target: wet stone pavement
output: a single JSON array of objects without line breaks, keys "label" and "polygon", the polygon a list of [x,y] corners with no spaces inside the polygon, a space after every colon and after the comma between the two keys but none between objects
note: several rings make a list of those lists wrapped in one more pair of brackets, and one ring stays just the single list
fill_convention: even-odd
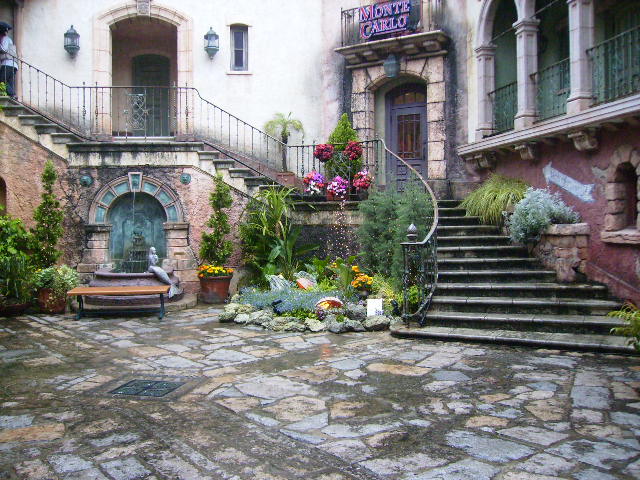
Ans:
[{"label": "wet stone pavement", "polygon": [[[632,357],[394,339],[386,332],[349,333],[344,335],[276,333],[217,322],[218,310],[201,308],[168,315],[163,321],[150,317],[75,320],[70,316],[31,316],[0,320],[0,478],[49,479],[341,479],[556,479],[598,480],[640,478],[640,359]],[[150,393],[163,396],[127,395],[109,393],[133,380],[169,382],[178,388],[168,392],[164,383]]]}]

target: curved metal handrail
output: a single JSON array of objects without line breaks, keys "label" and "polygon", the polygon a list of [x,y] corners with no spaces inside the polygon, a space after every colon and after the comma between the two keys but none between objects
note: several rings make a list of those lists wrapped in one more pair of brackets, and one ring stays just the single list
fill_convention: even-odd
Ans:
[{"label": "curved metal handrail", "polygon": [[[380,141],[386,153],[409,169],[420,181],[431,198],[433,209],[433,217],[431,226],[424,239],[417,241],[416,229],[414,225],[409,226],[407,237],[409,241],[402,243],[404,265],[403,288],[403,308],[402,317],[407,324],[414,320],[424,327],[426,315],[437,286],[438,275],[437,260],[437,228],[439,220],[439,209],[436,195],[422,175],[412,166],[398,155],[388,149],[382,138]],[[415,310],[411,312],[410,295],[410,288],[417,285],[420,296],[418,306]]]}]

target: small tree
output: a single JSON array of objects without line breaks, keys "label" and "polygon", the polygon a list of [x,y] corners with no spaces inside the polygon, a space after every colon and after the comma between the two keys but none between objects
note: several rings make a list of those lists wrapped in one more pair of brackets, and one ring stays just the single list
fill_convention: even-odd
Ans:
[{"label": "small tree", "polygon": [[206,224],[206,226],[212,229],[211,233],[203,232],[200,250],[201,261],[216,265],[221,266],[227,261],[233,250],[232,241],[225,240],[225,236],[230,233],[229,216],[222,210],[230,207],[232,204],[232,198],[230,192],[230,188],[223,180],[222,175],[217,175],[214,180],[214,191],[210,192],[209,203],[212,209],[212,213]]},{"label": "small tree", "polygon": [[353,128],[346,113],[343,113],[334,130],[329,137],[328,142],[334,145],[335,151],[333,158],[326,162],[326,171],[329,177],[333,177],[339,175],[351,181],[353,177],[362,167],[362,161],[358,159],[352,161],[343,153],[349,142],[359,142],[359,138],[357,132]]},{"label": "small tree", "polygon": [[62,253],[56,247],[59,240],[63,234],[63,212],[60,203],[53,192],[53,185],[57,179],[57,175],[52,161],[48,160],[45,164],[45,166],[41,179],[44,191],[41,196],[42,200],[40,204],[36,209],[34,213],[34,218],[36,222],[36,226],[31,230],[33,237],[33,263],[36,268],[46,268],[55,264]]},{"label": "small tree", "polygon": [[[283,144],[287,145],[292,131],[296,131],[304,133],[302,122],[299,120],[291,118],[291,112],[286,116],[282,113],[276,113],[273,118],[265,123],[264,128],[267,133],[275,137],[279,136]],[[283,148],[282,153],[282,165],[283,171],[287,171],[286,153],[286,149]]]},{"label": "small tree", "polygon": [[343,113],[334,130],[329,137],[328,142],[334,145],[337,151],[343,151],[349,141],[354,141],[359,142],[359,138],[357,132],[352,126],[346,113]]}]

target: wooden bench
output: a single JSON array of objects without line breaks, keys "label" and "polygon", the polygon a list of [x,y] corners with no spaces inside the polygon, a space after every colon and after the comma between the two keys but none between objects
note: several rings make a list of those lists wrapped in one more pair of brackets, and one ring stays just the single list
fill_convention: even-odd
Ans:
[{"label": "wooden bench", "polygon": [[[76,296],[78,299],[78,309],[76,319],[80,319],[83,315],[96,314],[115,314],[124,312],[131,313],[141,313],[158,312],[159,319],[163,318],[165,313],[164,302],[164,295],[168,293],[170,285],[163,285],[161,286],[132,286],[110,287],[77,287],[67,292],[67,297]],[[129,310],[119,309],[121,310],[110,310],[106,309],[87,312],[84,309],[84,301],[83,297],[88,296],[139,296],[142,295],[159,295],[160,303],[159,309],[139,308],[133,308]]]}]

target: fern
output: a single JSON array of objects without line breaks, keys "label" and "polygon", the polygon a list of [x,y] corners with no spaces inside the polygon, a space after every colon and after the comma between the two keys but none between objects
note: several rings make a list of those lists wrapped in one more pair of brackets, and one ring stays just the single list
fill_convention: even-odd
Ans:
[{"label": "fern", "polygon": [[503,217],[502,212],[515,205],[524,198],[525,193],[528,186],[524,181],[495,174],[484,182],[482,186],[470,194],[459,205],[467,210],[466,216],[479,216],[481,221],[486,224],[500,225]]},{"label": "fern", "polygon": [[636,350],[640,352],[640,309],[631,302],[626,302],[621,308],[620,310],[609,312],[608,316],[620,318],[628,322],[628,325],[612,328],[611,333],[624,336],[629,337],[628,343],[633,346]]}]

